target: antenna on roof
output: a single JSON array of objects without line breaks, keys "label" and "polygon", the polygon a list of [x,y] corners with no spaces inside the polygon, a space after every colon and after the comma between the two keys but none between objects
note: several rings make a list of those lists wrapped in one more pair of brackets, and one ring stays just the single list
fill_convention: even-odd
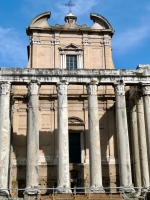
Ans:
[{"label": "antenna on roof", "polygon": [[72,7],[74,7],[76,5],[72,3],[72,0],[69,0],[67,4],[64,5],[68,7],[69,7],[69,13],[72,13]]}]

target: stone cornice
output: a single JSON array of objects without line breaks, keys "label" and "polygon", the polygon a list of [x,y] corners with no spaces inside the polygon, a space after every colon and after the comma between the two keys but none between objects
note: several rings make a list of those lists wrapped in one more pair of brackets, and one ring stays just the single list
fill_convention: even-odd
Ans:
[{"label": "stone cornice", "polygon": [[25,84],[30,82],[31,81],[37,81],[41,83],[42,84],[55,84],[62,80],[62,79],[66,79],[67,82],[71,84],[86,84],[90,82],[93,78],[100,84],[112,85],[120,82],[121,80],[124,84],[129,85],[146,84],[150,84],[150,68],[146,68],[146,69],[142,68],[134,70],[101,70],[95,69],[91,70],[89,69],[85,69],[71,70],[71,71],[63,69],[39,69],[19,68],[0,68],[0,82],[7,81],[15,84]]}]

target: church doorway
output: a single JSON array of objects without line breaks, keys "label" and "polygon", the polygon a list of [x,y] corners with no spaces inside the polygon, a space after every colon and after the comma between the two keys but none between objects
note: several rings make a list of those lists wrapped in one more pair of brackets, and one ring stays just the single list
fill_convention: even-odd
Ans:
[{"label": "church doorway", "polygon": [[76,163],[81,163],[81,144],[80,137],[80,133],[75,132],[71,132],[70,134],[69,132],[69,163],[73,163],[78,164]]}]

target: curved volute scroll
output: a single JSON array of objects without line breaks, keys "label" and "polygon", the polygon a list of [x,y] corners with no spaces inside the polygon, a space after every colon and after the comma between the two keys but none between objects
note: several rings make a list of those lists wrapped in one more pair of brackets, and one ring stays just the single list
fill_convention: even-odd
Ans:
[{"label": "curved volute scroll", "polygon": [[114,33],[114,31],[111,25],[108,21],[107,19],[100,15],[95,13],[91,13],[90,16],[91,20],[93,20],[94,24],[91,28],[92,29],[109,29],[113,32],[111,33]]},{"label": "curved volute scroll", "polygon": [[29,26],[30,28],[34,27],[41,28],[42,26],[42,28],[46,27],[50,27],[50,26],[47,21],[50,17],[51,16],[51,12],[45,12],[41,14],[40,14],[33,19]]}]

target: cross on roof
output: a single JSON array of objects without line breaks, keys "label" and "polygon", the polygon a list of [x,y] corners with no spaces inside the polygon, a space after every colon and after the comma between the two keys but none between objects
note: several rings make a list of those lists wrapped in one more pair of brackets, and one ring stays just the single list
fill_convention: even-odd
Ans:
[{"label": "cross on roof", "polygon": [[68,0],[70,1],[66,4],[65,5],[65,6],[69,7],[69,11],[71,14],[72,10],[71,8],[74,6],[76,5],[74,4],[73,4],[71,0]]}]

